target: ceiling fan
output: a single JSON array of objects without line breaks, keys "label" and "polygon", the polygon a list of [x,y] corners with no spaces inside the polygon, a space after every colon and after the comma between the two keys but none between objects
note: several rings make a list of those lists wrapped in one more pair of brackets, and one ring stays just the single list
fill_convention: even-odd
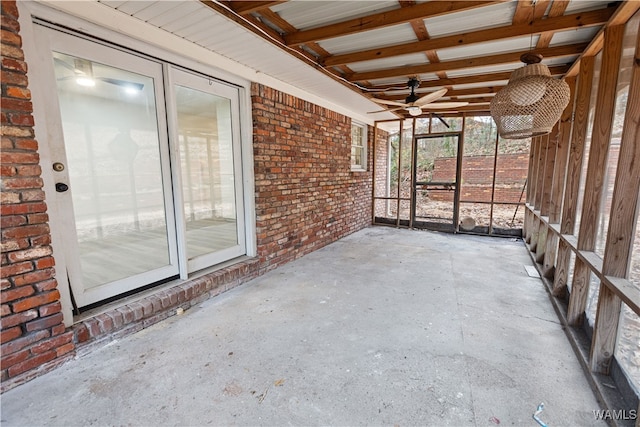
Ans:
[{"label": "ceiling fan", "polygon": [[436,100],[444,96],[447,91],[446,88],[427,94],[421,97],[415,94],[415,89],[419,86],[420,82],[415,78],[411,78],[407,84],[411,91],[410,95],[406,98],[404,103],[390,100],[375,98],[370,99],[377,103],[393,106],[397,108],[386,108],[388,109],[369,112],[369,114],[384,112],[389,111],[391,112],[403,109],[407,110],[411,116],[418,116],[423,113],[423,109],[427,110],[432,109],[449,109],[461,107],[470,104],[467,102],[441,102],[435,103]]}]

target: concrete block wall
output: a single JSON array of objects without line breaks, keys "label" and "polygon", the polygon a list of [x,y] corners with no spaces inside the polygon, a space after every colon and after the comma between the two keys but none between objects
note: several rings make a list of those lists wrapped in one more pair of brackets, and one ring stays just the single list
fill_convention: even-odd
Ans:
[{"label": "concrete block wall", "polygon": [[[186,309],[276,267],[326,245],[371,224],[372,150],[368,155],[368,171],[350,172],[351,122],[349,118],[299,99],[257,84],[252,87],[258,257],[229,266],[193,280],[186,281],[85,319],[68,328],[63,324],[62,307],[54,272],[55,261],[52,247],[41,170],[51,165],[41,164],[33,129],[34,119],[27,75],[33,71],[24,60],[16,1],[3,0],[1,4],[2,18],[2,54],[1,63],[2,127],[1,272],[1,392],[10,389],[104,343],[142,329],[175,314],[178,308]],[[369,127],[369,142],[373,133]]]}]

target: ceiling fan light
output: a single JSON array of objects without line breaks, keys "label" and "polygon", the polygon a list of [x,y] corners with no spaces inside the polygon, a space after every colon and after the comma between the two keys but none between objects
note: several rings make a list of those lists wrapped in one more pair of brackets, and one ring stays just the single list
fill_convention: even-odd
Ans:
[{"label": "ceiling fan light", "polygon": [[89,77],[83,76],[78,76],[76,79],[76,83],[81,86],[88,87],[94,87],[96,84],[94,79]]},{"label": "ceiling fan light", "polygon": [[419,107],[414,106],[407,108],[407,110],[411,116],[415,116],[413,117],[420,116],[422,113],[422,109]]}]

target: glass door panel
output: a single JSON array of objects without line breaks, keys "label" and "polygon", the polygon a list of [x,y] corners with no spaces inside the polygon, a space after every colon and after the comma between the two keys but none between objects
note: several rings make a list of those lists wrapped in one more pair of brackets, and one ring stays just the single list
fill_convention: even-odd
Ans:
[{"label": "glass door panel", "polygon": [[59,161],[54,165],[57,196],[63,211],[68,212],[67,237],[75,236],[77,244],[70,244],[66,250],[69,275],[76,303],[81,307],[177,274],[177,251],[172,216],[168,168],[168,151],[161,146],[164,115],[162,93],[162,69],[159,64],[85,40],[49,30],[52,40],[53,64],[64,145],[52,150]]},{"label": "glass door panel", "polygon": [[183,198],[182,203],[185,232],[184,244],[190,272],[245,253],[244,239],[241,210],[242,202],[241,191],[241,181],[238,145],[239,139],[237,135],[238,90],[200,76],[179,70],[172,70],[176,108],[176,125],[180,170],[180,178]]}]

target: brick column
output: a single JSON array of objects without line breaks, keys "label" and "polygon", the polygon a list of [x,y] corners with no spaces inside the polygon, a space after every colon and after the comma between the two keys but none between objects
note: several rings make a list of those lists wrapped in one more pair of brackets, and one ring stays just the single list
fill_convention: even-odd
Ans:
[{"label": "brick column", "polygon": [[17,378],[30,379],[29,373],[40,366],[74,350],[72,332],[65,332],[61,310],[60,296],[55,278],[47,211],[39,161],[38,144],[34,137],[31,96],[28,86],[27,72],[28,68],[24,60],[16,2],[3,0],[1,6],[2,17],[1,34],[1,172],[2,177],[0,206],[1,302],[1,367],[2,391],[7,388],[7,379],[15,384]]}]

